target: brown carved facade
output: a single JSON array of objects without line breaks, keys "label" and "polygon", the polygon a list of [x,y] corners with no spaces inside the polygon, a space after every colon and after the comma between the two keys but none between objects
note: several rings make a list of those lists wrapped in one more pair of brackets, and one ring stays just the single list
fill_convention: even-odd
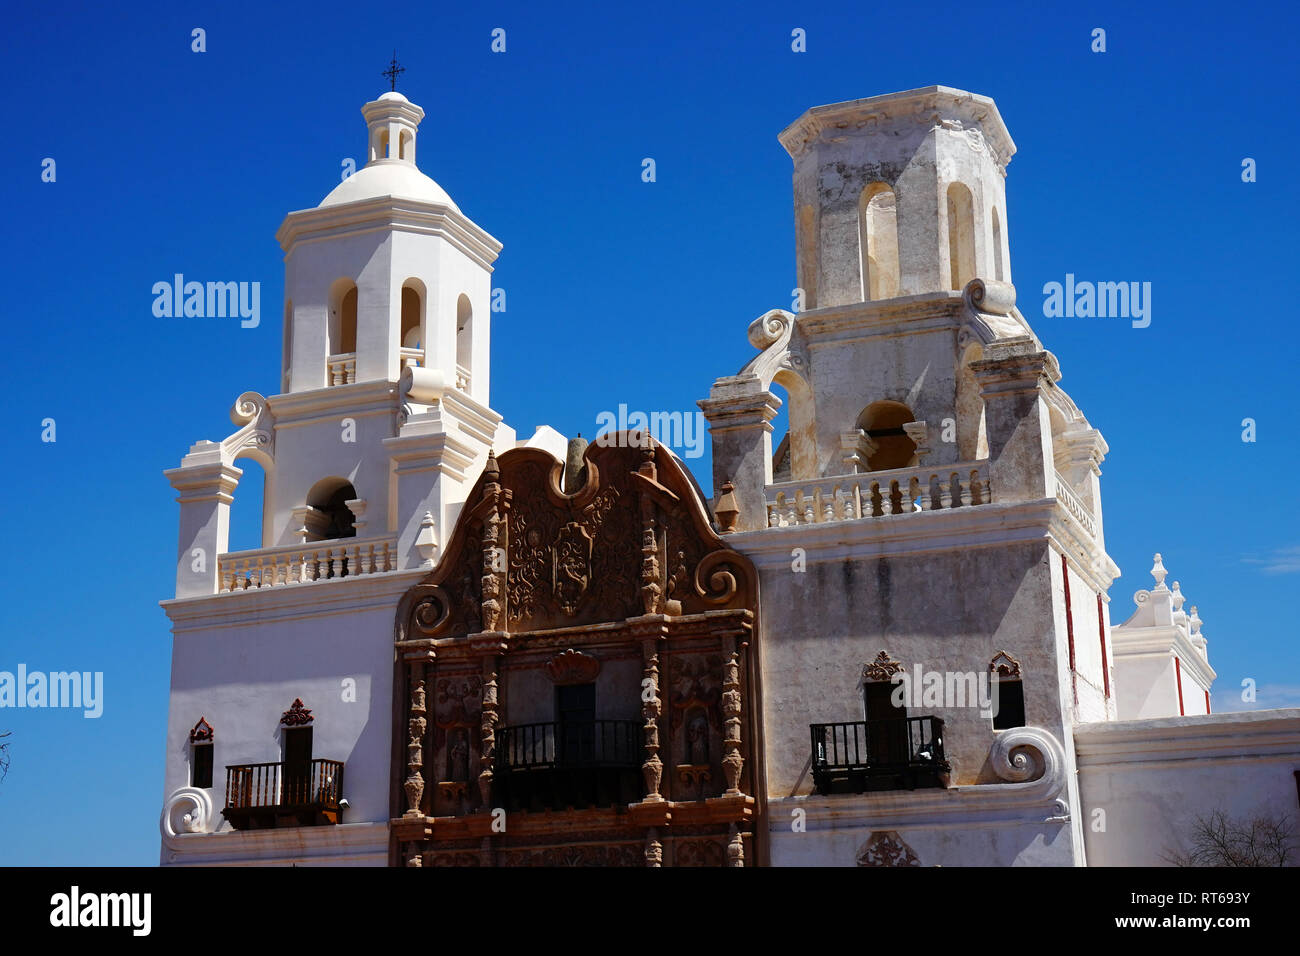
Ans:
[{"label": "brown carved facade", "polygon": [[439,566],[403,597],[396,622],[399,706],[395,712],[394,790],[391,862],[416,866],[741,865],[754,860],[756,668],[753,643],[757,577],[751,565],[714,531],[698,491],[669,451],[632,433],[616,444],[589,447],[573,494],[564,493],[563,464],[538,449],[515,449],[489,461],[464,507]]}]

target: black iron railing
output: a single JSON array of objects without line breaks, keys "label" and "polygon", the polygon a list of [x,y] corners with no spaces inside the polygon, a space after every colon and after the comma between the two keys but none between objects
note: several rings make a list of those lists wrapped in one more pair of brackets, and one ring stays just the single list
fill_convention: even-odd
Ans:
[{"label": "black iron railing", "polygon": [[640,722],[625,720],[594,720],[539,723],[503,727],[498,731],[496,753],[497,766],[504,770],[615,768],[638,768],[643,758],[643,726]]},{"label": "black iron railing", "polygon": [[227,766],[225,815],[237,828],[243,825],[262,825],[278,817],[297,816],[297,823],[316,822],[338,823],[344,765],[340,760],[314,759],[308,764],[262,763]]},{"label": "black iron railing", "polygon": [[623,806],[640,800],[644,795],[641,765],[645,757],[642,722],[625,720],[564,721],[500,727],[496,737],[494,785],[497,805],[513,810],[531,810]]},{"label": "black iron railing", "polygon": [[810,725],[814,787],[822,794],[843,791],[861,792],[867,789],[893,789],[943,785],[942,777],[950,771],[943,749],[943,719],[930,716]]}]

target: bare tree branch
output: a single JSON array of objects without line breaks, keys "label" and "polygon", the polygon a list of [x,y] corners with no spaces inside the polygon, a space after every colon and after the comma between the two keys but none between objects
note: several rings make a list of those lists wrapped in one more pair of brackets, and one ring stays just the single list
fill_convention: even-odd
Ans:
[{"label": "bare tree branch", "polygon": [[1283,867],[1300,855],[1294,820],[1283,814],[1261,813],[1250,819],[1233,820],[1220,808],[1204,816],[1197,816],[1190,835],[1190,848],[1185,852],[1170,850],[1162,854],[1166,862],[1182,867]]}]

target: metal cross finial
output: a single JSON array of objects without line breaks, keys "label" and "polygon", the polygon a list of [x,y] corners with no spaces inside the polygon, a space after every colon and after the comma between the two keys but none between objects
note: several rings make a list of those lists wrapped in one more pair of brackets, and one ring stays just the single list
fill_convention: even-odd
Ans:
[{"label": "metal cross finial", "polygon": [[389,76],[392,91],[395,91],[396,85],[396,79],[399,73],[405,72],[405,68],[398,65],[395,55],[394,49],[391,62],[388,70],[382,72],[381,75]]}]

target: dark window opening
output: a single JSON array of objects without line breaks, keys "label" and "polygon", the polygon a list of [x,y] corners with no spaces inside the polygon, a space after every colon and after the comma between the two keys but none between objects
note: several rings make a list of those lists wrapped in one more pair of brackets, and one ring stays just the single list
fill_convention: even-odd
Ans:
[{"label": "dark window opening", "polygon": [[997,707],[993,719],[993,730],[1003,730],[1025,726],[1025,710],[1022,680],[997,680]]},{"label": "dark window opening", "polygon": [[285,728],[283,732],[283,771],[284,803],[291,805],[308,803],[312,799],[310,792],[312,773],[312,728],[308,726],[299,728]]},{"label": "dark window opening", "polygon": [[191,786],[202,789],[212,788],[213,784],[213,745],[209,743],[201,743],[192,745],[192,777]]}]

